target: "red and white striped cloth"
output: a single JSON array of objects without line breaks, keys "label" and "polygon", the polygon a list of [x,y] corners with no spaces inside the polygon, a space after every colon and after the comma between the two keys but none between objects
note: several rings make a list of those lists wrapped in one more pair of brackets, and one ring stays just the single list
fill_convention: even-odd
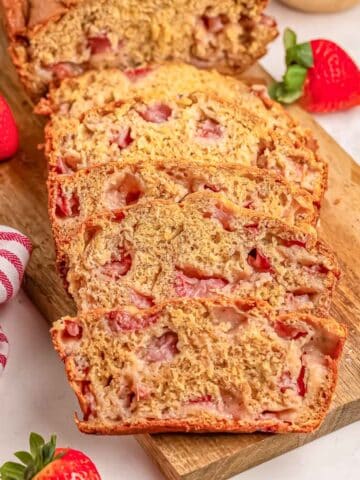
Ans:
[{"label": "red and white striped cloth", "polygon": [[0,304],[14,297],[20,288],[26,266],[28,262],[32,248],[30,240],[24,235],[15,229],[5,226],[0,225]]},{"label": "red and white striped cloth", "polygon": [[7,361],[9,349],[9,345],[8,340],[6,336],[0,328],[0,376],[5,368]]}]

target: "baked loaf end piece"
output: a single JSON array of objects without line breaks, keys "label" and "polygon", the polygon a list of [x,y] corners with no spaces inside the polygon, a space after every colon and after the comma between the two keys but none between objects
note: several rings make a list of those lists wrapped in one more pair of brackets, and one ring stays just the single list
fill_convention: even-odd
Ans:
[{"label": "baked loaf end piece", "polygon": [[255,166],[266,169],[281,175],[287,180],[309,191],[314,196],[314,201],[320,204],[327,182],[327,166],[315,153],[313,147],[309,145],[309,137],[301,130],[277,127],[277,121],[271,122],[271,112],[264,108],[256,112],[245,104],[223,100],[211,93],[204,91],[175,97],[161,98],[155,96],[146,100],[134,99],[120,105],[111,104],[99,110],[91,110],[79,118],[53,117],[46,128],[46,152],[48,157],[50,170],[60,174],[70,173],[93,165],[115,161],[122,162],[126,160],[136,162],[140,159],[156,160],[160,157],[177,161],[188,160],[203,164],[234,163],[245,166]]},{"label": "baked loaf end piece", "polygon": [[330,318],[319,318],[303,313],[278,315],[266,303],[247,300],[218,298],[174,301],[141,311],[129,306],[110,311],[96,310],[74,318],[66,317],[56,322],[51,331],[54,345],[65,363],[68,379],[78,398],[84,418],[76,421],[80,430],[87,433],[122,434],[170,431],[277,432],[309,432],[318,427],[328,410],[336,383],[338,365],[346,335],[346,329]]},{"label": "baked loaf end piece", "polygon": [[150,200],[167,199],[179,202],[194,192],[206,190],[221,194],[241,207],[259,211],[283,220],[290,224],[315,224],[318,216],[318,209],[309,193],[304,190],[296,188],[285,182],[282,178],[260,169],[228,164],[210,165],[201,165],[190,162],[177,162],[165,160],[152,162],[120,163],[115,162],[81,170],[71,175],[59,175],[52,173],[48,179],[49,201],[49,212],[56,241],[71,237],[86,218],[103,211],[111,211],[139,203],[145,203]]},{"label": "baked loaf end piece", "polygon": [[22,7],[14,7],[12,0],[2,0],[5,10],[10,40],[10,51],[25,86],[33,98],[37,98],[46,92],[49,83],[66,77],[78,75],[90,68],[113,67],[130,68],[149,63],[160,63],[167,60],[180,60],[204,67],[214,67],[224,70],[232,69],[243,70],[266,52],[266,46],[277,34],[275,20],[262,14],[266,2],[262,0],[224,0],[220,3],[206,0],[183,0],[174,2],[147,0],[112,0],[52,1],[45,5],[41,0],[21,1]]},{"label": "baked loaf end piece", "polygon": [[169,201],[154,201],[125,208],[116,212],[89,219],[68,243],[58,243],[58,256],[60,271],[67,275],[68,289],[74,298],[79,310],[88,310],[99,307],[114,308],[118,305],[131,304],[144,308],[175,297],[208,297],[220,294],[224,295],[251,296],[269,301],[275,307],[284,311],[301,309],[324,313],[328,312],[339,271],[335,255],[312,233],[289,226],[281,221],[238,207],[213,193],[199,192],[188,196],[185,201],[179,204]]}]

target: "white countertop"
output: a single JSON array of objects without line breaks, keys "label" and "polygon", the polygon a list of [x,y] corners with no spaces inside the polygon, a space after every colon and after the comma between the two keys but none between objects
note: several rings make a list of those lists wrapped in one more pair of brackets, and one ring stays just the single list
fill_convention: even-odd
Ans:
[{"label": "white countertop", "polygon": [[[160,480],[162,476],[132,437],[95,437],[82,435],[76,430],[71,413],[78,408],[73,394],[66,382],[63,367],[52,348],[48,333],[48,325],[22,291],[11,303],[0,307],[0,321],[11,342],[10,358],[5,372],[0,380],[0,464],[11,458],[12,452],[26,448],[29,431],[36,431],[46,436],[52,433],[58,434],[58,445],[71,446],[87,453],[96,464],[104,480],[131,480],[135,479]],[[262,480],[266,478],[280,480],[313,480],[320,477],[329,480],[360,480],[360,421],[343,429],[234,477],[239,480]],[[268,9],[277,19],[281,29],[290,25],[298,34],[300,40],[323,37],[333,39],[345,48],[360,65],[360,6],[344,13],[328,15],[307,15],[296,12],[273,2]],[[317,116],[318,122],[360,163],[360,108],[349,112]],[[270,47],[270,51],[262,63],[275,77],[280,78],[283,70],[283,52],[280,38]]]}]

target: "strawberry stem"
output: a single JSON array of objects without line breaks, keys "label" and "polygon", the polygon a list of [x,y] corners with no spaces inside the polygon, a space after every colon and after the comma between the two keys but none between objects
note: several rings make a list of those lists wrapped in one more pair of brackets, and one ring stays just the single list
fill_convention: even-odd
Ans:
[{"label": "strawberry stem", "polygon": [[286,28],[284,32],[283,39],[285,50],[285,55],[286,71],[282,78],[282,81],[271,84],[269,88],[269,95],[274,99],[282,103],[289,104],[301,97],[303,93],[303,88],[306,78],[307,70],[313,66],[313,55],[311,46],[309,42],[297,44],[297,36],[291,29]]},{"label": "strawberry stem", "polygon": [[35,433],[31,433],[29,438],[30,452],[19,451],[14,454],[22,463],[8,462],[4,463],[0,468],[0,476],[1,480],[30,480],[32,479],[51,462],[61,457],[64,454],[55,455],[56,441],[56,436],[52,435],[49,442],[45,443],[45,440],[39,435]]}]

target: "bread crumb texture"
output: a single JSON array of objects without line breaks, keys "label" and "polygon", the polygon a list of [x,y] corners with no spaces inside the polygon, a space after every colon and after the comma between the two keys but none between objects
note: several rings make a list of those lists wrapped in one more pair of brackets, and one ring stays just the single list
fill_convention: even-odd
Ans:
[{"label": "bread crumb texture", "polygon": [[246,300],[216,298],[173,301],[143,311],[130,306],[108,311],[98,310],[73,318],[66,317],[55,323],[52,329],[53,343],[65,362],[69,380],[79,399],[84,418],[78,421],[81,430],[96,433],[128,433],[159,430],[200,431],[234,431],[306,432],[316,428],[326,413],[335,387],[338,361],[346,333],[333,319],[322,319],[299,313],[279,315],[265,303]]}]

